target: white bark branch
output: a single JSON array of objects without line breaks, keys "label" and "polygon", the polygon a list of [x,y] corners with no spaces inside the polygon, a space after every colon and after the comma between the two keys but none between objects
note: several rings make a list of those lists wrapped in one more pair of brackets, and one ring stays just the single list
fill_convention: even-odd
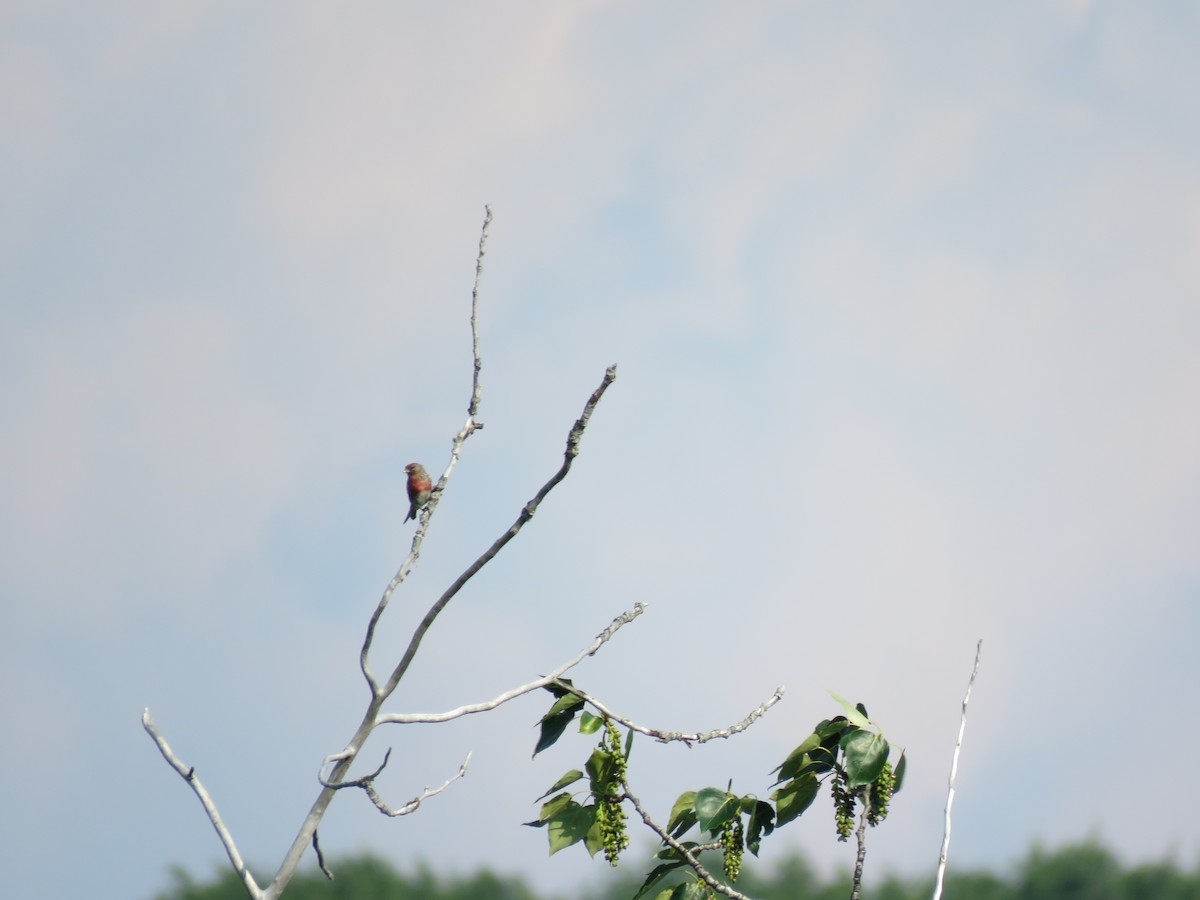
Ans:
[{"label": "white bark branch", "polygon": [[689,746],[693,743],[702,743],[718,738],[728,738],[747,729],[751,725],[782,698],[785,688],[781,686],[777,688],[773,695],[762,703],[739,722],[727,727],[706,732],[690,733],[674,731],[666,731],[639,724],[613,711],[601,701],[582,690],[574,686],[559,682],[557,686],[583,700],[605,716],[631,729],[664,743],[676,741],[681,742]]},{"label": "white bark branch", "polygon": [[961,748],[965,729],[967,707],[978,671],[982,644],[981,638],[977,644],[974,665],[962,704],[960,724],[952,760],[944,819],[944,833],[940,851],[934,889],[932,895],[932,900],[940,900],[947,863],[951,832],[951,810],[956,791],[955,784]]},{"label": "white bark branch", "polygon": [[246,866],[231,835],[220,816],[215,804],[208,792],[195,774],[194,767],[187,766],[178,758],[158,729],[148,707],[142,714],[142,726],[154,741],[163,756],[171,767],[189,784],[200,801],[224,848],[234,868],[250,896],[256,900],[263,897],[263,892]]},{"label": "white bark branch", "polygon": [[449,721],[468,715],[488,711],[526,694],[558,683],[563,674],[580,663],[585,658],[593,655],[623,626],[642,614],[646,608],[646,604],[636,603],[634,607],[617,617],[592,643],[573,658],[560,666],[548,675],[507,691],[488,701],[465,705],[442,713],[392,713],[378,715],[375,724],[431,724]]}]

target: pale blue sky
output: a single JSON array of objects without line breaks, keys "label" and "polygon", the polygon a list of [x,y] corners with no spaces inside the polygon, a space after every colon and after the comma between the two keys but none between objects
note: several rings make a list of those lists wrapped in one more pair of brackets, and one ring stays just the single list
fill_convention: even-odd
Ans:
[{"label": "pale blue sky", "polygon": [[[1197,856],[1196,770],[1165,762],[1200,738],[1193,713],[1200,588],[1200,118],[1200,15],[1192,4],[1033,0],[1006,4],[613,3],[431,4],[13,3],[0,10],[0,284],[5,326],[0,332],[0,710],[0,866],[15,897],[150,897],[176,862],[204,875],[222,853],[193,796],[161,760],[137,723],[145,705],[213,793],[246,857],[273,871],[314,795],[317,765],[348,738],[365,702],[356,656],[366,618],[407,547],[402,465],[414,458],[439,471],[464,416],[469,384],[468,302],[483,204],[496,209],[483,290],[484,430],[473,438],[379,649],[393,652],[439,590],[501,532],[558,463],[566,431],[609,362],[621,365],[573,473],[510,550],[449,607],[392,708],[434,711],[484,699],[558,665],[635,600],[651,610],[575,678],[633,719],[675,729],[709,729],[733,722],[784,683],[787,698],[740,740],[696,751],[639,745],[632,773],[664,816],[678,791],[717,783],[765,793],[769,772],[815,721],[836,711],[826,688],[863,701],[911,756],[910,782],[872,845],[870,866],[932,872],[940,839],[944,782],[976,638],[986,642],[962,766],[952,863],[1005,864],[1031,844],[1098,835],[1132,859]],[[511,870],[567,895],[608,868],[575,850],[546,860],[544,834],[523,828],[541,791],[587,753],[582,738],[529,762],[540,705],[531,701],[467,723],[379,735],[367,753],[396,747],[386,792],[398,802],[449,776],[473,749],[471,774],[408,820],[383,820],[356,797],[338,797],[321,833],[329,853],[373,849],[398,863]],[[827,864],[851,860],[816,811],[767,842],[766,861],[797,845]]]}]

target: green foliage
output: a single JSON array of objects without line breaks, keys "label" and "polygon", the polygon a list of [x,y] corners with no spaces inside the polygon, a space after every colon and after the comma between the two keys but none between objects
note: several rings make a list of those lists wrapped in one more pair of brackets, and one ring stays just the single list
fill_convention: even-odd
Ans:
[{"label": "green foliage", "polygon": [[[389,863],[374,856],[366,856],[335,861],[330,865],[336,879],[331,882],[318,872],[298,873],[284,893],[288,900],[539,900],[539,896],[529,889],[520,878],[495,875],[485,869],[466,877],[439,877],[422,865],[414,875],[399,874]],[[246,892],[235,872],[223,872],[215,881],[205,884],[197,883],[179,869],[171,873],[176,883],[167,891],[157,895],[156,900],[246,900]]]},{"label": "green foliage", "polygon": [[[1032,900],[1046,897],[1092,900],[1200,900],[1200,870],[1185,871],[1169,859],[1125,868],[1110,851],[1090,840],[1051,851],[1036,847],[1007,874],[980,870],[957,870],[952,866],[946,877],[945,897],[967,900]],[[402,874],[375,856],[336,860],[331,864],[337,878],[331,883],[315,872],[297,875],[285,895],[290,900],[545,900],[628,900],[636,894],[642,877],[617,875],[589,891],[569,891],[555,895],[534,893],[518,878],[498,876],[486,871],[459,877],[436,875],[424,866],[412,874]],[[789,853],[768,871],[746,871],[738,881],[738,890],[758,900],[846,900],[851,882],[846,872],[822,878],[804,856]],[[156,900],[245,900],[246,893],[234,875],[225,872],[209,883],[199,883],[180,870],[173,871],[174,886],[158,895]],[[867,881],[865,895],[875,900],[927,900],[931,893],[932,877],[914,878],[888,875]],[[678,884],[663,882],[651,896],[683,897],[696,890],[697,881],[686,868],[673,874]]]},{"label": "green foliage", "polygon": [[[654,865],[636,890],[635,897],[678,897],[710,893],[704,882],[696,883],[691,859],[701,860],[710,873],[722,873],[730,883],[741,877],[744,850],[758,856],[763,839],[804,813],[812,805],[822,784],[828,782],[833,793],[837,836],[843,841],[853,833],[858,808],[862,806],[867,824],[875,826],[886,818],[892,796],[900,789],[905,764],[902,752],[893,769],[890,745],[863,706],[833,695],[846,714],[822,721],[788,755],[775,772],[778,776],[767,801],[753,794],[734,794],[731,783],[724,789],[710,786],[681,792],[665,821],[656,826],[666,831]],[[550,854],[581,841],[592,856],[601,848],[612,866],[628,843],[623,805],[630,797],[626,773],[633,731],[628,732],[623,746],[616,722],[584,710],[585,702],[569,681],[549,688],[555,699],[542,720],[534,755],[557,742],[578,714],[581,734],[602,736],[584,765],[589,789],[575,793],[560,792],[543,803],[537,820],[525,824],[546,828]],[[583,779],[581,771],[573,768],[559,778],[539,800]],[[720,853],[719,867],[706,857]],[[670,883],[687,868],[685,880]],[[699,832],[694,838],[683,840],[693,829]]]}]

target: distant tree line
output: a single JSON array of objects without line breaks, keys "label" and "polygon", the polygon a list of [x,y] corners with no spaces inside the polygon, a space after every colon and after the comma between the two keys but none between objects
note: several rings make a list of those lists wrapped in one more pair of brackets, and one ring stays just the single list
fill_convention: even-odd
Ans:
[{"label": "distant tree line", "polygon": [[[952,865],[946,879],[945,897],[966,900],[1200,900],[1200,866],[1187,869],[1170,860],[1124,866],[1110,850],[1091,840],[1050,850],[1035,846],[1011,871],[1003,874],[983,869],[955,872]],[[570,895],[538,893],[518,877],[497,875],[484,869],[469,875],[441,875],[424,866],[409,874],[397,871],[388,861],[370,855],[333,861],[334,882],[317,872],[299,874],[289,887],[288,900],[630,900],[639,890],[641,877],[606,874],[604,887]],[[739,890],[759,900],[843,900],[850,894],[850,873],[822,878],[804,856],[795,854],[783,859],[771,872],[748,871],[738,883]],[[245,900],[243,882],[231,871],[210,882],[198,882],[179,868],[172,873],[174,884],[154,900]],[[867,900],[925,900],[931,895],[933,876],[917,878],[887,875],[868,879],[862,892]]]}]

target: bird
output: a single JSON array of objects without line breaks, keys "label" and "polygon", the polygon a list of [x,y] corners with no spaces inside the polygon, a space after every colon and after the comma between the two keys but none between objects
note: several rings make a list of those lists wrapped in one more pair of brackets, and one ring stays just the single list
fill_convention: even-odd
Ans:
[{"label": "bird", "polygon": [[407,493],[411,504],[405,522],[416,518],[417,514],[430,498],[432,487],[432,482],[430,476],[421,464],[412,461],[404,468],[408,476],[407,483]]}]

